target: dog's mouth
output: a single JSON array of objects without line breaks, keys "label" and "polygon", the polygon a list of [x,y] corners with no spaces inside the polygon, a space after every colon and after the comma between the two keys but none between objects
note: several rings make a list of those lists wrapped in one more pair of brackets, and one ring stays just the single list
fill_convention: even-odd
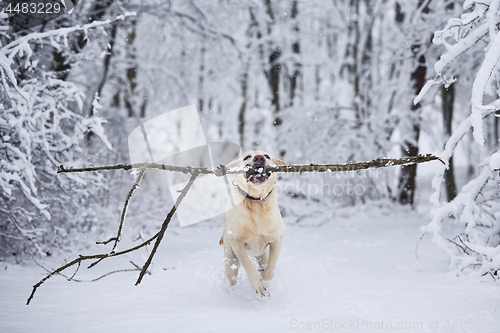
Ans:
[{"label": "dog's mouth", "polygon": [[265,165],[261,164],[263,165],[253,164],[255,165],[247,165],[257,171],[257,173],[254,173],[247,176],[247,181],[252,183],[255,184],[261,184],[268,180],[272,173],[268,172],[264,173]]},{"label": "dog's mouth", "polygon": [[255,184],[260,184],[265,182],[270,177],[271,173],[260,174],[259,172],[259,174],[255,174],[251,175],[246,180]]}]

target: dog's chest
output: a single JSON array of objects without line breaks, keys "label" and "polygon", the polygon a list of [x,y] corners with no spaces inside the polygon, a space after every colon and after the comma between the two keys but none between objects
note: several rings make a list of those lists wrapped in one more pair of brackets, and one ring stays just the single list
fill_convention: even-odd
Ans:
[{"label": "dog's chest", "polygon": [[248,240],[244,244],[245,249],[250,256],[257,256],[262,255],[266,247],[270,242],[266,241],[264,238],[260,237],[256,237]]},{"label": "dog's chest", "polygon": [[250,255],[256,256],[261,254],[269,243],[274,243],[283,235],[284,229],[284,225],[280,215],[274,219],[269,219],[269,216],[252,216],[252,217],[244,226],[243,231],[245,248]]},{"label": "dog's chest", "polygon": [[[235,236],[239,237],[247,243],[255,243],[255,247],[259,247],[263,244],[272,243],[282,236],[284,232],[284,224],[280,213],[278,209],[249,209],[244,205],[235,210],[230,212],[231,217],[228,220],[228,226],[235,231]],[[260,203],[253,203],[254,205]]]}]

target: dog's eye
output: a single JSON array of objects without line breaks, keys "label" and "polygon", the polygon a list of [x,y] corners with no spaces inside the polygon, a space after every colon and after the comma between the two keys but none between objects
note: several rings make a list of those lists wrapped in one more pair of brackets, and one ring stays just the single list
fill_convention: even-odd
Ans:
[{"label": "dog's eye", "polygon": [[270,156],[266,154],[263,156],[267,159],[270,159]]},{"label": "dog's eye", "polygon": [[245,161],[251,158],[251,155],[247,155],[246,158],[245,156],[243,160]]}]

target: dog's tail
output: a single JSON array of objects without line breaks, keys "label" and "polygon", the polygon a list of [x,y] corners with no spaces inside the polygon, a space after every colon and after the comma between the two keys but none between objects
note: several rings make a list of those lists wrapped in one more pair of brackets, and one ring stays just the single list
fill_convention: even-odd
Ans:
[{"label": "dog's tail", "polygon": [[221,238],[219,242],[219,245],[223,245],[224,244],[223,237],[222,235]]}]

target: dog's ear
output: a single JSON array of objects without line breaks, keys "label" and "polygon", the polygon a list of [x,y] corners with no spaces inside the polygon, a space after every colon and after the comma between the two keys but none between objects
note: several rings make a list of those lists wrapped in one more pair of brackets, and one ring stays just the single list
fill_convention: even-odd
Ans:
[{"label": "dog's ear", "polygon": [[225,166],[228,168],[233,168],[238,167],[241,162],[241,156],[240,156],[236,158],[228,164]]},{"label": "dog's ear", "polygon": [[278,158],[274,157],[273,157],[270,159],[274,162],[273,163],[279,166],[280,165],[290,165],[290,163],[285,162]]}]

